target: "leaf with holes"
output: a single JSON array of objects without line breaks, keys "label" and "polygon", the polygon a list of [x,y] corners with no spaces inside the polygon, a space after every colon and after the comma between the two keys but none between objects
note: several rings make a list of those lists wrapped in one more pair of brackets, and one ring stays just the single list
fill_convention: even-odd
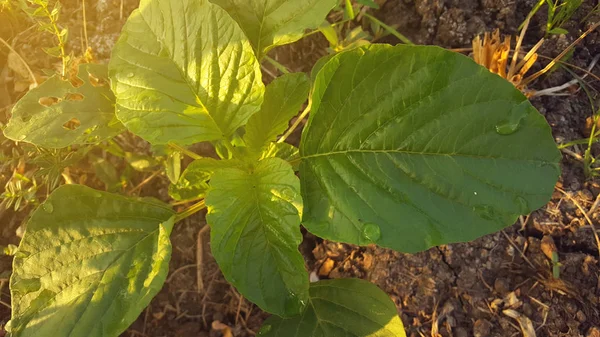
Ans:
[{"label": "leaf with holes", "polygon": [[219,170],[212,176],[206,202],[208,209],[207,221],[211,228],[211,248],[214,256],[227,280],[235,286],[243,296],[268,312],[283,316],[297,315],[302,309],[308,296],[308,276],[304,266],[304,260],[298,249],[302,236],[300,229],[300,216],[302,205],[298,180],[289,164],[278,158],[269,158],[259,162],[256,167],[251,169],[233,168]]},{"label": "leaf with holes", "polygon": [[406,337],[402,322],[397,314],[396,306],[384,292],[375,285],[361,279],[337,279],[335,280],[323,280],[310,285],[309,303],[301,315],[285,319],[273,316],[266,320],[258,334],[262,337],[331,337],[335,336],[354,337]]},{"label": "leaf with holes", "polygon": [[140,7],[131,14],[113,51],[109,67],[113,90],[116,96],[117,116],[129,130],[153,144],[166,144],[171,141],[183,145],[206,141],[229,139],[238,128],[245,125],[250,116],[260,108],[264,91],[259,65],[253,53],[251,45],[240,28],[223,9],[205,0],[187,0],[175,1],[141,0]]},{"label": "leaf with holes", "polygon": [[253,115],[250,119],[246,127],[246,132],[244,139],[248,147],[256,151],[259,151],[271,142],[276,140],[278,136],[287,130],[291,118],[298,114],[302,105],[306,100],[308,96],[310,88],[310,81],[307,75],[303,73],[293,73],[291,74],[286,74],[276,79],[267,86],[263,103],[260,111]]},{"label": "leaf with holes", "polygon": [[300,146],[302,192],[305,205],[303,224],[310,232],[328,239],[363,245],[372,243],[406,252],[415,252],[446,243],[468,241],[511,225],[520,214],[527,214],[545,204],[549,199],[560,172],[559,167],[560,154],[556,147],[548,124],[523,95],[505,80],[481,67],[465,56],[431,46],[401,46],[371,45],[340,54],[331,59],[318,73],[315,84],[312,112]]},{"label": "leaf with holes", "polygon": [[161,288],[166,278],[171,252],[169,237],[173,224],[174,213],[169,207],[153,199],[128,198],[77,185],[64,185],[53,192],[51,196],[32,214],[14,260],[10,284],[12,299],[12,319],[10,323],[11,336],[66,337],[94,337],[117,336],[133,322]]},{"label": "leaf with holes", "polygon": [[304,0],[300,1],[294,0],[210,0],[223,7],[240,25],[250,40],[260,58],[273,47],[294,42],[300,39],[306,29],[317,28],[325,19],[330,10],[335,7],[337,0]]},{"label": "leaf with holes", "polygon": [[76,83],[63,79],[58,75],[53,76],[39,86],[31,90],[16,103],[12,111],[12,116],[4,132],[5,136],[13,140],[32,143],[38,146],[48,148],[62,148],[76,144],[96,143],[114,136],[123,131],[123,125],[116,119],[114,107],[115,98],[109,87],[106,66],[93,64],[84,64],[79,67]]}]

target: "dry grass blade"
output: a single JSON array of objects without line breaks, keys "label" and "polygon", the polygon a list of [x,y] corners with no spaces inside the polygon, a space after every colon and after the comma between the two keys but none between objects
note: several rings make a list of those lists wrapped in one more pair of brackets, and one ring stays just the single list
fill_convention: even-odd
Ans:
[{"label": "dry grass blade", "polygon": [[532,322],[529,318],[516,311],[511,309],[506,309],[508,310],[503,310],[503,314],[510,317],[514,319],[518,322],[524,337],[536,337],[536,333]]},{"label": "dry grass blade", "polygon": [[591,27],[574,41],[574,42],[550,62],[546,67],[532,75],[527,78],[523,81],[524,87],[547,72],[555,66],[558,60],[560,60],[572,49],[588,35],[593,31],[599,27],[600,27],[600,21]]}]

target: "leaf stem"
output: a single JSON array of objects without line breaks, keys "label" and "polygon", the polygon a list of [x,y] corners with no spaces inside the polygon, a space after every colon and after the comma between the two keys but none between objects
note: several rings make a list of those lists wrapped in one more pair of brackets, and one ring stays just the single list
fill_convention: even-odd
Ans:
[{"label": "leaf stem", "polygon": [[285,132],[277,142],[278,143],[283,143],[295,130],[300,124],[305,117],[309,114],[312,106],[312,94],[305,109],[296,120],[292,126]]},{"label": "leaf stem", "polygon": [[176,214],[175,219],[175,223],[176,223],[189,217],[193,215],[206,208],[205,200],[204,199],[191,206],[183,211]]},{"label": "leaf stem", "polygon": [[276,68],[281,72],[284,74],[289,74],[290,72],[286,67],[274,59],[266,55],[263,57]]},{"label": "leaf stem", "polygon": [[186,155],[195,160],[203,158],[201,156],[181,146],[171,142],[169,142],[168,145],[174,149]]},{"label": "leaf stem", "polygon": [[364,16],[371,20],[373,22],[380,25],[382,27],[391,34],[393,35],[406,44],[411,45],[415,45],[409,39],[397,31],[397,30],[381,21],[373,16],[367,13],[364,13]]}]

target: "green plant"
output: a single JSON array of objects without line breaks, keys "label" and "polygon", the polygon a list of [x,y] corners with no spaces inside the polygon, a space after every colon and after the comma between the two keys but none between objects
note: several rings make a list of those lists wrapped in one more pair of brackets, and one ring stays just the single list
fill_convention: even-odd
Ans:
[{"label": "green plant", "polygon": [[583,4],[583,0],[540,0],[528,15],[531,17],[545,4],[549,7],[547,12],[548,18],[546,25],[546,34],[568,34],[567,30],[563,28],[564,24],[569,21],[574,14],[579,8]]},{"label": "green plant", "polygon": [[[11,283],[12,305],[11,336],[116,336],[130,325],[165,282],[171,250],[170,233],[175,223],[207,207],[212,252],[226,278],[243,296],[273,315],[260,330],[259,336],[322,336],[406,336],[394,305],[378,287],[361,280],[326,280],[310,284],[298,246],[302,239],[300,224],[322,238],[360,245],[375,244],[405,252],[416,252],[441,244],[471,240],[511,225],[517,217],[545,205],[559,175],[559,154],[546,121],[510,83],[459,54],[431,46],[368,45],[349,50],[318,62],[310,78],[304,74],[285,74],[264,87],[259,62],[270,48],[297,40],[306,28],[316,28],[338,0],[288,1],[187,0],[175,1],[142,0],[124,27],[109,64],[110,90],[104,72],[80,67],[80,88],[57,77],[54,92],[42,84],[16,105],[6,133],[9,138],[60,147],[104,140],[126,128],[155,145],[172,147],[168,162],[172,198],[199,202],[177,214],[166,204],[154,199],[125,197],[77,185],[60,186],[31,216],[14,261]],[[299,149],[285,142],[289,121],[309,100],[300,120],[311,112]],[[223,159],[202,158],[185,147],[201,141],[212,141]],[[179,164],[182,153],[196,159],[181,173]],[[42,110],[31,117],[23,103]],[[75,118],[81,123],[77,129],[64,126]],[[78,100],[67,100],[68,94],[81,95]],[[47,106],[41,98],[55,97]]]}]

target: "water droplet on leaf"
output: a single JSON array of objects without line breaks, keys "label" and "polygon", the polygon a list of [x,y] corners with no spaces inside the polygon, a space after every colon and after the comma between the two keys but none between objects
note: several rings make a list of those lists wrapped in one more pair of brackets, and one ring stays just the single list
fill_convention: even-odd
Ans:
[{"label": "water droplet on leaf", "polygon": [[52,203],[51,203],[47,201],[41,205],[44,211],[48,213],[52,213],[54,209]]},{"label": "water droplet on leaf", "polygon": [[285,302],[285,307],[284,309],[286,314],[291,316],[296,315],[303,311],[304,308],[306,304],[304,300],[300,299],[295,293],[291,292],[290,292]]},{"label": "water droplet on leaf", "polygon": [[530,110],[528,101],[525,101],[520,104],[513,107],[508,118],[502,121],[497,125],[495,127],[497,133],[501,135],[509,135],[515,133],[520,128],[522,120],[529,114]]},{"label": "water droplet on leaf", "polygon": [[381,231],[380,227],[376,224],[372,223],[365,223],[362,230],[362,235],[364,239],[368,240],[368,242],[373,243],[377,242],[380,239],[381,235]]},{"label": "water droplet on leaf", "polygon": [[258,336],[262,336],[271,331],[272,327],[270,324],[266,324],[262,326],[258,333]]}]

